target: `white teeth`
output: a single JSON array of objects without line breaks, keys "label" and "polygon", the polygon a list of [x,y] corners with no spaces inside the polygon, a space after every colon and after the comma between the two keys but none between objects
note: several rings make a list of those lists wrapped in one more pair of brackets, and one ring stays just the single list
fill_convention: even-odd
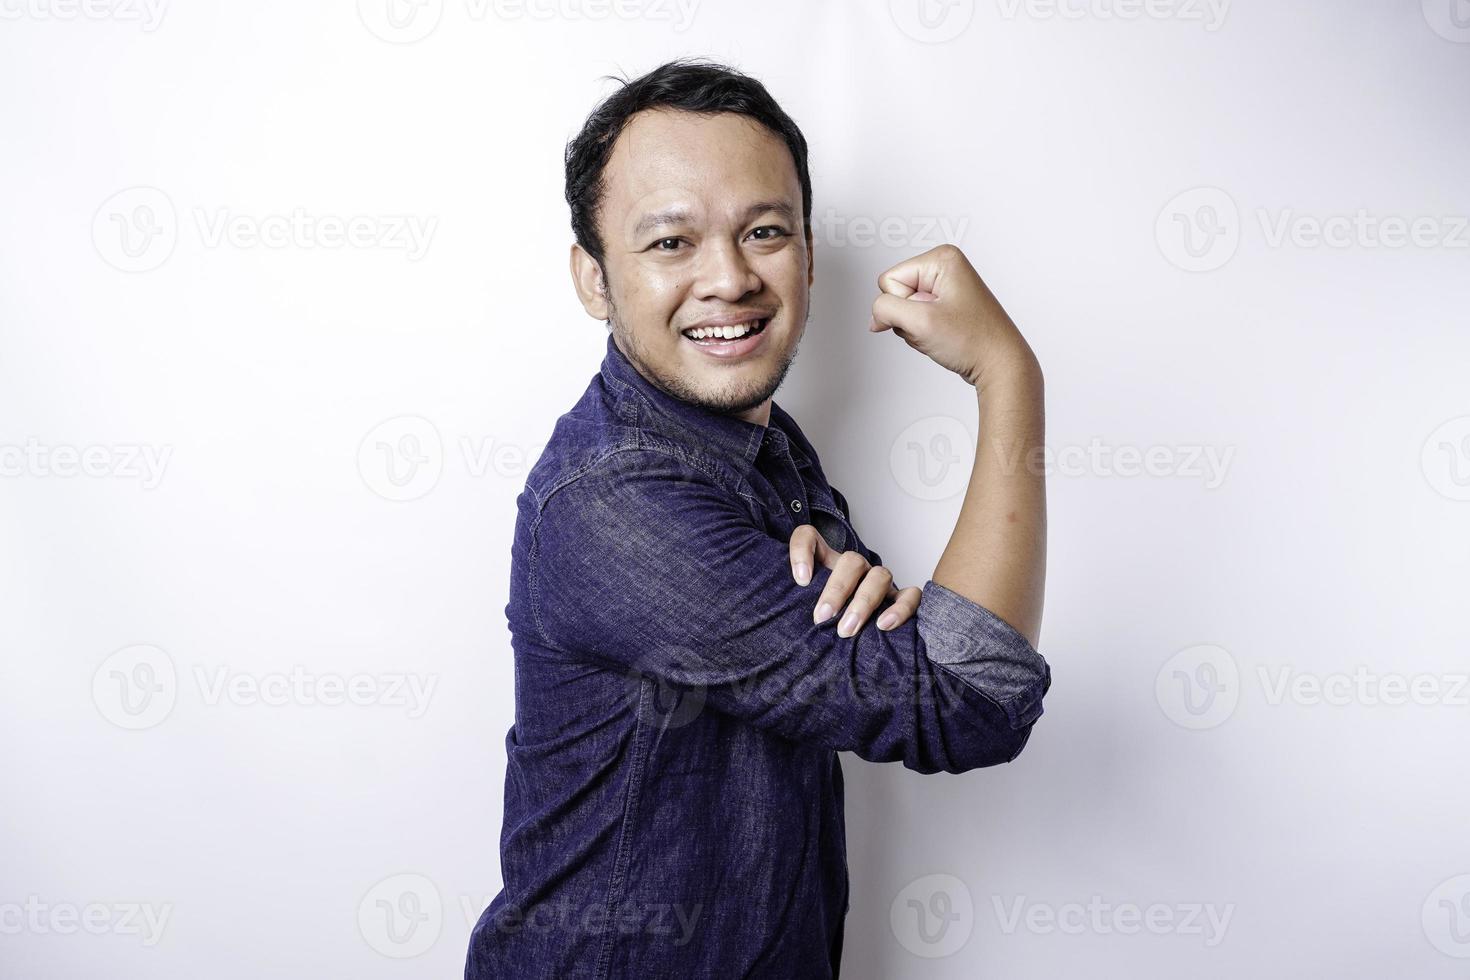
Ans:
[{"label": "white teeth", "polygon": [[725,339],[734,339],[745,335],[756,328],[761,320],[752,320],[741,324],[721,327],[703,328],[696,328],[685,332],[685,336],[695,339],[705,339],[713,337],[719,337]]}]

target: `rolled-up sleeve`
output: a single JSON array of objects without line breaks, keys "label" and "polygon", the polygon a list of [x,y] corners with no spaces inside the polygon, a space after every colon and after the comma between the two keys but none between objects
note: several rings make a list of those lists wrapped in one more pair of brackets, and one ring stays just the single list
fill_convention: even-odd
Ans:
[{"label": "rolled-up sleeve", "polygon": [[1043,697],[1052,684],[1049,664],[1020,632],[985,607],[931,579],[923,586],[920,606],[916,614],[917,629],[930,661],[960,678],[972,691],[999,706],[1016,737],[1012,759],[1024,745],[1034,721],[1043,713]]},{"label": "rolled-up sleeve", "polygon": [[925,584],[918,614],[891,630],[878,630],[874,614],[852,638],[836,635],[837,617],[815,625],[812,610],[832,571],[820,567],[806,587],[791,577],[788,544],[767,534],[745,502],[680,454],[640,447],[615,450],[546,495],[533,531],[531,582],[535,624],[546,647],[614,670],[656,677],[661,683],[696,691],[705,705],[792,740],[819,744],[876,762],[897,761],[918,772],[959,772],[1014,760],[1028,739],[1051,681],[1048,663],[1021,635],[989,610],[931,580]]}]

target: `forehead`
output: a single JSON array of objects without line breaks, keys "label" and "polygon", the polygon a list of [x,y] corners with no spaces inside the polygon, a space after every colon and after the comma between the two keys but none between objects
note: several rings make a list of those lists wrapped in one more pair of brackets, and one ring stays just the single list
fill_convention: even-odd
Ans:
[{"label": "forehead", "polygon": [[799,214],[801,193],[793,159],[783,139],[754,120],[732,112],[703,115],[683,111],[645,110],[632,117],[621,132],[604,171],[604,207],[611,213],[625,215],[630,211],[684,197],[690,206],[722,210],[742,208],[750,199],[787,198]]}]

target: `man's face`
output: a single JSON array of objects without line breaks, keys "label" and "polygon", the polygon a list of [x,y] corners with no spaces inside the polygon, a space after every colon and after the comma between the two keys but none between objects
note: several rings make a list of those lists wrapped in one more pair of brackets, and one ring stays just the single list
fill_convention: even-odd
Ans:
[{"label": "man's face", "polygon": [[[605,191],[597,220],[604,244],[605,293],[596,264],[580,247],[573,246],[572,267],[580,298],[591,315],[610,321],[615,343],[641,373],[674,397],[766,425],[770,401],[793,360],[805,326],[813,273],[810,244],[803,230],[801,191],[792,157],[781,139],[748,117],[723,112],[712,116],[652,109],[635,115],[620,134],[603,174]],[[685,332],[711,321],[763,320],[758,332],[737,340],[691,339]]]}]

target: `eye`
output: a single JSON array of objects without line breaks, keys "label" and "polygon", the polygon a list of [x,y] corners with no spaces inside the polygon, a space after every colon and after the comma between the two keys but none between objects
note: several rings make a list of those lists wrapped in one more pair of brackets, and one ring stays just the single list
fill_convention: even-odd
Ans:
[{"label": "eye", "polygon": [[[677,250],[678,245],[683,239],[674,237],[657,240],[654,244],[654,248],[661,251],[670,252]],[[673,247],[667,247],[671,242]]]},{"label": "eye", "polygon": [[778,226],[763,226],[752,231],[751,235],[757,235],[762,232],[769,232],[774,234],[755,239],[761,241],[771,241],[781,237],[787,237],[788,233],[785,229]]}]

